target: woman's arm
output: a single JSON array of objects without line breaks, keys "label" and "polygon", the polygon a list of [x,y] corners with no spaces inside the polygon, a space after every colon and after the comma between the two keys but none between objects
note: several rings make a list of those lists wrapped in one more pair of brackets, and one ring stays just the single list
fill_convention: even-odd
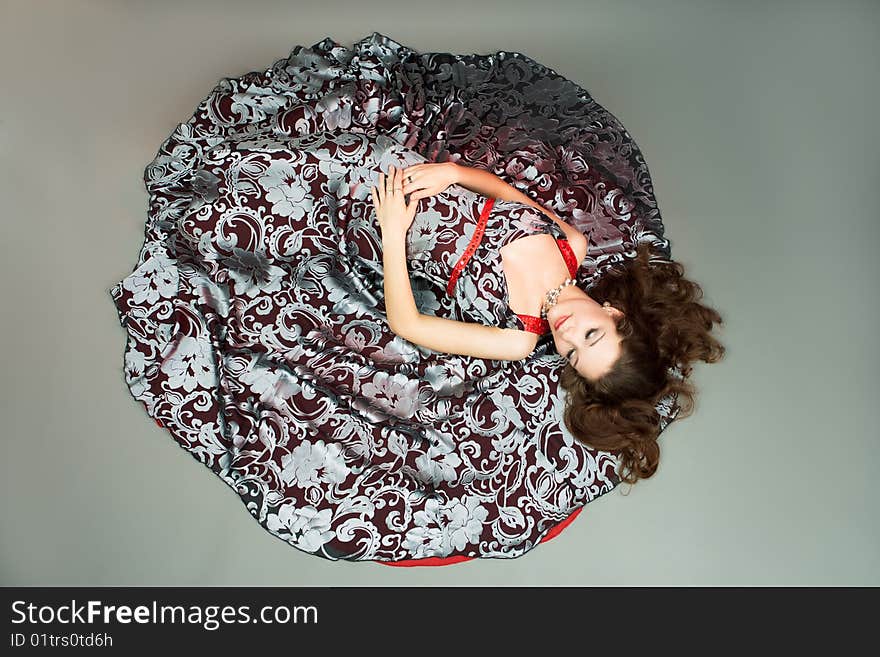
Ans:
[{"label": "woman's arm", "polygon": [[500,360],[523,360],[534,350],[536,341],[533,334],[522,331],[482,325],[478,323],[462,322],[419,313],[414,301],[406,260],[406,236],[394,233],[382,232],[385,304],[388,324],[393,332],[407,340],[438,352]]},{"label": "woman's arm", "polygon": [[414,323],[419,313],[415,304],[408,271],[406,255],[406,234],[382,231],[381,237],[382,241],[384,277],[384,293],[387,321],[392,331],[401,336],[403,331]]},{"label": "woman's arm", "polygon": [[508,200],[526,204],[540,211],[557,223],[570,240],[584,239],[584,235],[574,227],[558,218],[554,213],[541,205],[491,172],[473,167],[459,164],[454,164],[457,177],[456,182],[466,189],[485,196],[502,200]]},{"label": "woman's arm", "polygon": [[414,323],[406,328],[400,335],[409,341],[442,353],[462,355],[498,360],[524,360],[534,350],[537,340],[535,334],[515,329],[508,329],[469,322],[464,322],[423,314],[419,314]]}]

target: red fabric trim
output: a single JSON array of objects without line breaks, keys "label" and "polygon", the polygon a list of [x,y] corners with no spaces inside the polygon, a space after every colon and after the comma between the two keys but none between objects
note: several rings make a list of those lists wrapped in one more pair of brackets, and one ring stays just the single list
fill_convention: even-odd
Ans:
[{"label": "red fabric trim", "polygon": [[530,332],[542,335],[550,330],[549,324],[546,319],[539,317],[521,314],[516,314],[524,324],[524,330]]},{"label": "red fabric trim", "polygon": [[542,543],[548,541],[557,536],[569,525],[570,525],[583,509],[583,507],[580,507],[570,514],[567,518],[562,521],[547,533],[540,542]]},{"label": "red fabric trim", "polygon": [[569,273],[570,278],[576,279],[576,276],[579,268],[579,264],[575,255],[567,239],[556,238],[557,245],[566,263]]},{"label": "red fabric trim", "polygon": [[451,565],[474,559],[474,557],[460,556],[453,556],[444,558],[438,557],[433,557],[421,559],[405,560],[394,562],[377,562],[387,566],[404,567],[431,566],[442,566]]},{"label": "red fabric trim", "polygon": [[[437,557],[433,557],[421,559],[405,560],[393,562],[377,562],[387,566],[404,567],[427,566],[442,566],[451,565],[465,561],[473,560],[476,557],[458,556],[454,556],[445,558]],[[544,543],[558,536],[580,513],[584,507],[580,507],[573,512],[565,519],[553,528],[541,539],[540,543]]]},{"label": "red fabric trim", "polygon": [[476,229],[468,245],[463,253],[454,267],[447,285],[447,294],[451,296],[461,272],[481,242],[490,211],[494,204],[495,198],[487,198],[482,209],[477,225]]}]

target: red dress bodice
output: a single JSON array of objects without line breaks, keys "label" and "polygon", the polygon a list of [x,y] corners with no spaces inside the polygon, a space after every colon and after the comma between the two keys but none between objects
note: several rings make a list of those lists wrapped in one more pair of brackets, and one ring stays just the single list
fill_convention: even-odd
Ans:
[{"label": "red dress bodice", "polygon": [[[482,208],[476,228],[467,246],[455,264],[446,287],[447,294],[451,296],[461,273],[476,250],[480,246],[491,210],[495,202],[495,198],[488,198]],[[554,237],[556,244],[565,262],[571,278],[576,278],[579,265],[577,258],[566,238]],[[546,333],[550,330],[549,323],[539,316],[534,316],[517,313],[513,313],[523,323],[523,330],[541,335]]]}]

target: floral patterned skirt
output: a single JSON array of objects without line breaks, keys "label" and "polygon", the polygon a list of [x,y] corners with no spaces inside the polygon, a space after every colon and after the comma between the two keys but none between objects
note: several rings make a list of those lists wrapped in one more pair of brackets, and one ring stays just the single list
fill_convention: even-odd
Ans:
[{"label": "floral patterned skirt", "polygon": [[[539,199],[591,237],[591,250],[579,276],[584,287],[616,263],[634,255],[637,241],[649,240],[668,250],[643,160],[624,129],[583,90],[517,52],[482,56],[417,52],[375,32],[348,49],[328,38],[309,48],[299,47],[264,71],[224,79],[171,134],[143,173],[150,204],[143,243],[135,269],[109,290],[127,335],[123,376],[132,394],[177,443],[232,488],[263,529],[299,549],[324,558],[409,563],[419,559],[513,558],[532,550],[585,505],[619,484],[614,456],[577,443],[562,424],[561,358],[545,344],[524,361],[497,361],[433,352],[393,335],[385,320],[381,269],[369,188],[388,162],[447,161],[510,172],[517,186],[551,191],[553,197]],[[459,307],[430,302],[440,280],[414,276],[414,293],[424,312],[468,319]],[[479,207],[480,195],[458,192],[437,201],[464,213]],[[661,403],[662,428],[674,417],[674,399]]]}]

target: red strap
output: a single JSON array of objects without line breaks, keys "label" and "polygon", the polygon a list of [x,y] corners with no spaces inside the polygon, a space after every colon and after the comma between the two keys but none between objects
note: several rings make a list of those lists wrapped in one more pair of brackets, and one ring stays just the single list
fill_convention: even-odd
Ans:
[{"label": "red strap", "polygon": [[451,296],[461,272],[479,245],[481,241],[490,212],[495,202],[495,198],[487,198],[482,209],[477,225],[476,229],[468,245],[463,253],[454,267],[447,285],[447,294]]},{"label": "red strap", "polygon": [[523,322],[525,331],[535,333],[542,335],[550,330],[549,324],[546,319],[539,317],[521,314],[516,313],[518,318]]},{"label": "red strap", "polygon": [[579,268],[579,264],[575,255],[567,239],[561,238],[556,238],[557,245],[566,263],[569,273],[570,278],[576,279],[577,273]]}]

